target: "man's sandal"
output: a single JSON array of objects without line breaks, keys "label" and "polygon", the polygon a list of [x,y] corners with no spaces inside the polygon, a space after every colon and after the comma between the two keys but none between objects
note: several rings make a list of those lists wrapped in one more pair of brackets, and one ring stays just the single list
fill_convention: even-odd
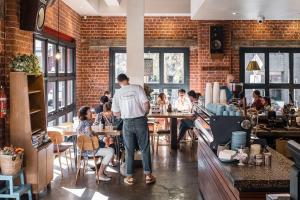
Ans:
[{"label": "man's sandal", "polygon": [[156,178],[152,175],[146,175],[146,184],[151,184],[156,182]]},{"label": "man's sandal", "polygon": [[135,179],[131,177],[127,177],[125,178],[124,179],[124,183],[128,184],[129,185],[133,185],[135,183]]}]

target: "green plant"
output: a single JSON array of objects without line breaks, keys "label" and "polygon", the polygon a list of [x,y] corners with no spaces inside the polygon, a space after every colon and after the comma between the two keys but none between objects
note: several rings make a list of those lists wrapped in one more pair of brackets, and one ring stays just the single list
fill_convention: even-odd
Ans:
[{"label": "green plant", "polygon": [[34,55],[33,54],[29,55],[24,54],[22,55],[18,55],[11,60],[10,67],[12,70],[13,71],[24,72],[36,75],[38,75],[42,74],[38,58]]}]

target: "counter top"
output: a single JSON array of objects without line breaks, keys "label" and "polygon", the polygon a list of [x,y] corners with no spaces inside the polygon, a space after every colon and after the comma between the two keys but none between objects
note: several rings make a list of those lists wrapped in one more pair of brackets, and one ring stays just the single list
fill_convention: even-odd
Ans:
[{"label": "counter top", "polygon": [[236,188],[240,191],[248,191],[246,192],[255,191],[255,192],[262,191],[272,191],[285,192],[289,191],[289,176],[291,167],[293,164],[293,162],[274,150],[270,148],[269,149],[272,155],[272,162],[271,166],[251,166],[247,165],[243,166],[238,166],[237,164],[233,164],[221,163],[222,166],[226,175]]}]

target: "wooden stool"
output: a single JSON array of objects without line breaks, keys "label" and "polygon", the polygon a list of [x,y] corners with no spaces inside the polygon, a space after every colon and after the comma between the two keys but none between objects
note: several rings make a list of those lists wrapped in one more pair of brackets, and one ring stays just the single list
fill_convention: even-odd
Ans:
[{"label": "wooden stool", "polygon": [[[31,200],[32,200],[32,194],[31,185],[29,184],[25,184],[24,175],[24,174],[23,170],[20,170],[17,174],[12,176],[0,174],[0,181],[5,181],[6,186],[5,187],[0,189],[0,199],[13,198],[17,199],[15,200],[20,200],[22,195],[27,193],[28,195],[28,199]],[[20,180],[20,185],[16,186],[14,186],[13,180],[17,178],[21,179]]]},{"label": "wooden stool", "polygon": [[[171,151],[171,134],[170,130],[157,130],[156,134],[157,140],[156,149],[156,153],[158,153],[158,147],[161,146],[168,146],[169,148],[170,153]],[[166,144],[160,144],[159,142],[160,136],[167,136],[168,138],[168,143]]]}]

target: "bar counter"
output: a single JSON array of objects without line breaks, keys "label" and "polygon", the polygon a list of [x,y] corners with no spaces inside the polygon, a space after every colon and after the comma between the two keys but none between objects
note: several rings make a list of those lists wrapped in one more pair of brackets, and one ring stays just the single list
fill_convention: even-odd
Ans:
[{"label": "bar counter", "polygon": [[196,132],[198,136],[198,176],[199,186],[203,196],[207,200],[240,199],[245,200],[266,199],[266,194],[273,193],[289,193],[289,174],[293,162],[283,156],[271,148],[268,148],[272,155],[272,162],[271,166],[251,166],[247,165],[243,166],[238,166],[237,163],[224,163],[219,160],[211,148],[210,144],[214,138],[209,129],[209,121],[204,117],[203,113],[199,113],[199,117],[196,121]]}]

